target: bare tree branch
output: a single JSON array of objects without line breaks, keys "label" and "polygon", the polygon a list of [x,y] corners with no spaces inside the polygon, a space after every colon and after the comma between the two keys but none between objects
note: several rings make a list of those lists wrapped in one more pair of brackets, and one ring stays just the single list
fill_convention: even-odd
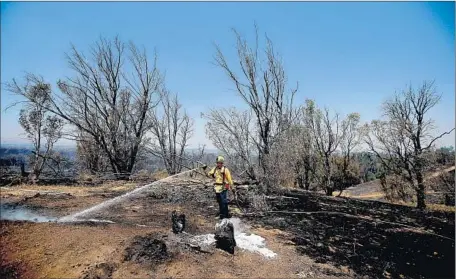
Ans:
[{"label": "bare tree branch", "polygon": [[215,64],[222,69],[233,83],[239,95],[242,99],[249,107],[255,119],[255,128],[257,131],[257,135],[251,135],[252,140],[258,138],[257,145],[260,166],[264,175],[270,172],[267,169],[266,158],[275,144],[284,132],[291,126],[291,122],[297,117],[298,113],[293,107],[293,100],[298,88],[287,90],[287,79],[281,58],[275,51],[271,40],[266,35],[265,57],[264,61],[259,55],[259,34],[258,28],[255,24],[255,42],[251,48],[247,41],[237,30],[233,30],[236,40],[236,46],[239,68],[239,74],[237,74],[233,67],[229,65],[219,46],[216,45]]},{"label": "bare tree branch", "polygon": [[425,201],[425,187],[423,174],[427,167],[426,153],[432,146],[435,141],[452,132],[454,128],[450,131],[442,134],[436,137],[432,137],[432,132],[435,128],[432,120],[426,120],[425,118],[429,110],[435,106],[440,100],[440,96],[436,94],[433,80],[432,82],[424,82],[421,87],[415,91],[411,85],[400,93],[395,95],[393,99],[386,101],[383,105],[383,111],[387,121],[373,121],[369,127],[370,132],[366,136],[365,140],[371,150],[375,153],[382,163],[392,176],[389,178],[385,176],[382,182],[384,190],[399,193],[399,196],[408,197],[407,187],[416,192],[417,207],[423,210],[426,206]]},{"label": "bare tree branch", "polygon": [[431,141],[428,145],[427,147],[423,148],[423,150],[427,150],[427,149],[431,148],[434,142],[440,139],[445,135],[448,135],[452,133],[455,129],[455,128],[450,129],[452,130],[443,133],[431,140]]},{"label": "bare tree branch", "polygon": [[[45,104],[40,103],[38,99],[26,95],[24,89],[32,84],[38,84],[43,80],[29,74],[23,87],[14,80],[9,84],[9,90],[24,97],[29,101],[40,106],[47,111],[53,113],[63,119],[78,131],[82,132],[89,136],[109,160],[111,168],[114,173],[131,173],[135,164],[137,156],[145,135],[153,126],[148,112],[156,106],[159,99],[159,94],[158,90],[162,82],[162,77],[156,66],[156,59],[150,64],[144,51],[139,51],[137,47],[131,43],[127,46],[116,36],[113,40],[102,38],[91,48],[91,55],[90,59],[85,56],[72,45],[70,53],[66,54],[68,65],[74,72],[74,76],[58,82],[57,84],[61,94],[56,93],[49,90],[49,102]],[[127,61],[135,72],[127,78]]]},{"label": "bare tree branch", "polygon": [[324,171],[322,183],[327,195],[332,195],[334,189],[332,182],[332,155],[340,145],[341,141],[345,136],[348,125],[341,125],[341,121],[337,112],[332,119],[329,114],[329,110],[325,108],[324,112],[319,109],[312,100],[307,100],[305,111],[309,118],[308,122],[312,136],[314,141],[315,149],[323,161],[323,169]]},{"label": "bare tree branch", "polygon": [[182,105],[178,102],[177,95],[173,95],[165,89],[163,87],[160,92],[161,96],[161,106],[156,109],[149,111],[151,116],[152,122],[151,130],[155,140],[159,144],[153,144],[148,146],[148,150],[154,155],[162,158],[167,170],[168,174],[175,174],[181,171],[182,167],[183,156],[188,145],[188,141],[191,137],[193,133],[193,120],[188,116],[186,112],[182,110]]}]

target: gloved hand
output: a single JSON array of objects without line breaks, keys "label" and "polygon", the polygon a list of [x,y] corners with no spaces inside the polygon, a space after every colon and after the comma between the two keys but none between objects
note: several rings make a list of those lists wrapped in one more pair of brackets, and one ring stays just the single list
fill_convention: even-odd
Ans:
[{"label": "gloved hand", "polygon": [[207,169],[207,165],[203,165],[202,167],[205,171]]},{"label": "gloved hand", "polygon": [[231,189],[230,188],[230,185],[229,184],[225,184],[226,191],[227,190]]},{"label": "gloved hand", "polygon": [[233,188],[232,189],[233,194],[236,194],[236,190],[237,189]]}]

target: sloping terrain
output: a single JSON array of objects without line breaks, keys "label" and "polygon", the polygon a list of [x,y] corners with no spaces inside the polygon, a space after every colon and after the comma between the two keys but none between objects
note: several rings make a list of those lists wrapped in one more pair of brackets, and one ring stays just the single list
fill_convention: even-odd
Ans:
[{"label": "sloping terrain", "polygon": [[[327,197],[302,191],[288,191],[270,196],[264,212],[254,212],[246,203],[245,189],[240,191],[240,210],[232,201],[231,210],[246,224],[251,226],[250,232],[265,238],[267,248],[278,255],[272,259],[259,254],[237,248],[233,255],[217,249],[211,252],[200,251],[180,244],[168,245],[174,236],[171,231],[171,211],[177,210],[185,214],[187,219],[186,232],[191,235],[202,235],[214,232],[216,205],[211,188],[197,179],[183,175],[174,179],[169,179],[145,188],[134,195],[125,196],[115,203],[89,211],[76,222],[63,223],[49,222],[38,223],[15,221],[1,221],[1,247],[0,278],[151,278],[238,278],[357,278],[454,278],[454,213],[419,212],[412,208],[376,202]],[[44,187],[38,196],[36,186],[20,186],[1,189],[2,202],[14,207],[28,207],[38,213],[58,217],[67,216],[137,188],[141,185],[129,184],[91,187]],[[142,246],[137,241],[139,236],[145,237]],[[95,222],[88,219],[105,220],[111,223]],[[131,256],[132,247],[140,252]],[[162,248],[160,243],[167,243],[166,249]]]},{"label": "sloping terrain", "polygon": [[284,229],[294,235],[293,241],[297,246],[298,251],[321,263],[328,263],[338,266],[347,266],[359,276],[396,278],[454,278],[455,258],[454,212],[421,212],[413,208],[381,202],[357,200],[348,198],[339,198],[327,197],[305,192],[293,191],[284,194],[285,198],[281,199],[275,199],[271,204],[272,210],[259,216],[255,216],[256,221],[274,228]]},{"label": "sloping terrain", "polygon": [[[352,186],[346,189],[342,192],[342,196],[362,199],[366,199],[379,200],[384,201],[384,195],[382,192],[380,181],[379,178],[371,181]],[[427,175],[426,176],[426,181],[436,177],[441,174],[446,172],[450,172],[455,170],[455,166],[451,166],[443,169],[435,171]],[[334,194],[338,196],[338,192]]]}]

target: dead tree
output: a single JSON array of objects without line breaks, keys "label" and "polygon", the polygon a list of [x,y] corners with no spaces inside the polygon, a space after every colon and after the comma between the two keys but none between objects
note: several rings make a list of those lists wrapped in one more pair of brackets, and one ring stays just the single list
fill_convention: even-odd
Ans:
[{"label": "dead tree", "polygon": [[[32,171],[28,173],[28,177],[34,184],[39,179],[47,160],[52,159],[53,149],[54,144],[62,137],[63,120],[48,112],[44,107],[46,105],[50,102],[49,98],[50,86],[36,80],[32,80],[36,82],[27,83],[21,89],[25,97],[37,100],[37,103],[26,103],[25,108],[20,111],[19,123],[24,130],[28,139],[32,141],[33,147],[31,158]],[[21,172],[24,176],[25,171]]]},{"label": "dead tree", "polygon": [[432,135],[434,128],[432,120],[426,118],[427,112],[439,102],[440,98],[435,92],[434,82],[424,82],[422,86],[416,90],[410,86],[398,94],[392,99],[387,101],[383,104],[383,111],[386,118],[386,121],[374,120],[369,126],[369,132],[366,136],[366,142],[372,152],[374,152],[391,175],[398,176],[401,180],[406,181],[408,185],[416,194],[417,208],[422,209],[426,209],[425,196],[426,189],[423,174],[427,167],[426,153],[431,149],[435,141],[439,139],[443,136],[452,132],[454,128],[437,136]]},{"label": "dead tree", "polygon": [[248,106],[254,117],[255,129],[256,134],[251,137],[255,143],[259,159],[259,163],[264,175],[269,173],[265,159],[270,154],[271,148],[285,130],[289,128],[293,118],[296,117],[296,111],[293,107],[293,98],[298,89],[287,89],[287,79],[281,58],[275,51],[271,40],[266,36],[266,46],[264,50],[265,55],[264,59],[260,55],[258,29],[256,28],[255,44],[251,47],[246,40],[235,29],[234,31],[236,38],[236,48],[240,67],[239,72],[229,65],[219,46],[216,46],[215,62],[227,75],[234,84],[239,95]]},{"label": "dead tree", "polygon": [[312,135],[311,126],[312,116],[313,110],[306,110],[305,108],[301,108],[299,122],[299,142],[297,143],[300,155],[296,165],[297,179],[297,183],[300,188],[304,188],[305,190],[309,190],[311,182],[313,181],[316,175],[317,163],[318,163],[317,154],[314,145],[315,143]]},{"label": "dead tree", "polygon": [[[187,156],[184,156],[190,160],[187,160],[189,165],[193,166],[193,168],[198,168],[206,159],[206,145],[204,144],[199,144],[198,149],[196,150],[192,150],[192,152],[185,155]],[[208,161],[206,164],[209,163]]]},{"label": "dead tree", "polygon": [[358,147],[362,140],[362,136],[360,124],[360,115],[357,113],[350,113],[347,117],[342,123],[344,133],[342,138],[341,136],[340,147],[341,151],[343,160],[341,172],[342,176],[342,180],[340,184],[339,191],[339,197],[342,193],[344,188],[351,185],[350,181],[353,180],[351,175],[348,173],[351,160],[352,154],[355,148]]},{"label": "dead tree", "polygon": [[252,131],[254,127],[252,119],[252,114],[248,111],[239,111],[235,108],[221,108],[219,109],[212,109],[206,114],[201,115],[207,120],[206,129],[206,134],[217,149],[223,152],[226,156],[232,169],[236,173],[244,171],[251,180],[256,180],[256,176],[255,167],[256,169],[255,155],[256,147]]},{"label": "dead tree", "polygon": [[161,89],[161,100],[160,104],[155,110],[151,111],[152,127],[151,131],[154,137],[152,142],[149,146],[148,150],[154,155],[163,159],[168,174],[172,175],[180,172],[181,171],[184,159],[185,149],[188,145],[188,141],[192,135],[193,120],[182,109],[182,105],[178,102],[177,95],[172,95],[165,89]]},{"label": "dead tree", "polygon": [[300,170],[298,167],[301,162],[302,153],[301,144],[301,127],[297,125],[294,125],[285,131],[278,142],[272,147],[270,153],[266,159],[267,166],[271,171],[270,175],[266,176],[267,182],[271,185],[279,185],[283,187],[290,187],[296,184],[296,179]]},{"label": "dead tree", "polygon": [[345,131],[345,127],[341,125],[341,121],[337,112],[332,119],[329,115],[329,110],[325,109],[323,111],[316,107],[315,103],[311,100],[306,100],[306,112],[309,116],[309,126],[313,137],[315,150],[323,161],[323,172],[322,183],[327,196],[332,196],[334,188],[332,182],[332,164],[331,160],[333,154],[339,146],[342,138],[344,137]]},{"label": "dead tree", "polygon": [[81,171],[87,171],[93,175],[107,172],[110,168],[110,164],[108,159],[104,151],[100,149],[95,141],[90,134],[80,131],[78,137],[76,148],[76,157],[79,167]]},{"label": "dead tree", "polygon": [[74,163],[72,159],[66,156],[59,152],[54,151],[48,156],[48,160],[46,160],[46,167],[49,171],[47,172],[50,173],[53,177],[60,178],[68,178],[68,176],[73,177],[74,177]]},{"label": "dead tree", "polygon": [[450,146],[451,147],[441,147],[435,151],[436,161],[439,164],[444,166],[451,165],[455,165],[455,152],[454,147]]},{"label": "dead tree", "polygon": [[[75,128],[88,134],[93,138],[99,149],[104,151],[110,163],[111,168],[118,178],[123,178],[132,171],[135,164],[137,155],[146,132],[153,126],[148,112],[156,106],[159,97],[158,90],[162,80],[161,75],[156,66],[156,58],[151,64],[147,58],[145,51],[140,51],[132,42],[127,46],[116,37],[113,41],[101,38],[91,50],[92,56],[90,60],[73,46],[70,54],[66,54],[69,67],[75,72],[73,77],[58,81],[58,86],[60,93],[51,92],[50,85],[47,93],[48,103],[42,104],[38,98],[27,95],[21,86],[14,80],[8,86],[10,91],[23,96],[29,101],[58,116],[63,119]],[[28,75],[27,80],[32,82],[36,85],[45,83],[41,79]],[[126,74],[132,68],[133,74]],[[74,134],[71,139],[76,139]]]}]

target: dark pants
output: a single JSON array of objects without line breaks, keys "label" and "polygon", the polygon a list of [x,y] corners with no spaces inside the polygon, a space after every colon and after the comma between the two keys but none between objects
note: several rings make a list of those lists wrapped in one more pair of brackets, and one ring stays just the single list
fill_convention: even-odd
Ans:
[{"label": "dark pants", "polygon": [[220,193],[216,193],[216,198],[219,205],[219,214],[221,219],[225,218],[229,218],[228,202],[227,197],[227,190],[225,190]]}]

